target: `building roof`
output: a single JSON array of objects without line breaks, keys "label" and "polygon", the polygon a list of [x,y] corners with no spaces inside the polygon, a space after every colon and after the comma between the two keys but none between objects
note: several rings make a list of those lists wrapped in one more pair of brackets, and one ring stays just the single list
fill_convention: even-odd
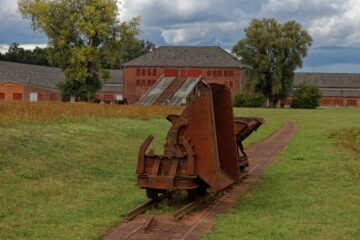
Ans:
[{"label": "building roof", "polygon": [[295,73],[294,86],[297,87],[304,83],[308,83],[313,84],[318,86],[322,92],[323,96],[344,97],[360,97],[360,73]]},{"label": "building roof", "polygon": [[30,84],[35,86],[53,89],[56,89],[57,84],[64,79],[64,75],[61,69],[57,68],[40,66],[25,64],[9,62],[0,61],[0,82],[14,82],[26,84]]},{"label": "building roof", "polygon": [[309,83],[314,84],[322,88],[359,88],[360,90],[360,73],[295,73],[294,84],[294,86],[298,86],[304,83]]},{"label": "building roof", "polygon": [[[51,89],[57,89],[58,83],[64,79],[63,71],[59,68],[41,66],[26,64],[0,61],[0,82],[14,82],[21,83],[29,85]],[[110,89],[117,92],[122,90],[123,78],[122,70],[106,70],[110,72],[110,78],[104,85],[103,89],[101,91],[112,88]],[[121,86],[119,91],[119,86]]]},{"label": "building roof", "polygon": [[148,53],[126,63],[122,66],[128,67],[132,66],[143,67],[204,67],[217,68],[221,67],[230,68],[242,68],[248,66],[241,64],[237,58],[230,54],[220,47],[216,46],[162,46]]}]

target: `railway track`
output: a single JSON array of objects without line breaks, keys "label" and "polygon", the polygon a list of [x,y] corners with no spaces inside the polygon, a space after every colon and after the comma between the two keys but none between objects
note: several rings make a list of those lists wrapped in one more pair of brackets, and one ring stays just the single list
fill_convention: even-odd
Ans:
[{"label": "railway track", "polygon": [[230,190],[223,191],[206,195],[201,198],[186,205],[180,209],[172,216],[159,215],[155,216],[140,215],[160,203],[163,199],[157,200],[152,200],[136,208],[127,214],[126,218],[132,220],[119,226],[113,230],[103,238],[107,240],[134,239],[200,239],[204,235],[211,232],[216,220],[217,215],[228,209],[232,208],[237,200],[249,192],[254,183],[257,183],[264,169],[287,145],[295,134],[298,128],[297,123],[291,121],[285,123],[283,127],[270,137],[263,141],[250,147],[247,151],[250,157],[250,168],[248,172],[248,176],[242,183],[232,185]]}]

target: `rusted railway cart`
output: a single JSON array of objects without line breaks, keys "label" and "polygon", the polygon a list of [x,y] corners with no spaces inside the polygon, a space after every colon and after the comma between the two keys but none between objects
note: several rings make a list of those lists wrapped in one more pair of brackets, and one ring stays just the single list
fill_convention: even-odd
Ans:
[{"label": "rusted railway cart", "polygon": [[231,185],[240,181],[246,172],[248,164],[248,159],[241,142],[246,138],[264,122],[262,118],[234,118],[231,100],[231,92],[224,84],[200,82],[189,97],[187,106],[181,115],[170,115],[166,118],[173,124],[167,135],[163,155],[156,155],[153,150],[147,151],[154,137],[149,136],[140,147],[136,172],[138,187],[146,189],[148,198],[157,199],[160,193],[170,197],[175,190],[187,190],[190,196],[204,195],[209,187],[216,192],[224,189]]}]

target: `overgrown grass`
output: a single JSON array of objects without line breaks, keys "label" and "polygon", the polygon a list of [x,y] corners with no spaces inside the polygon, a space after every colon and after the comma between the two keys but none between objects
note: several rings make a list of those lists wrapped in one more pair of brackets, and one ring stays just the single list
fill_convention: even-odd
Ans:
[{"label": "overgrown grass", "polygon": [[147,107],[135,105],[106,105],[82,103],[45,102],[32,103],[28,102],[20,102],[2,101],[0,104],[0,126],[6,126],[15,122],[33,122],[35,121],[50,122],[63,119],[78,120],[85,117],[120,117],[125,118],[146,119],[156,117],[166,116],[170,113],[181,113],[181,107],[169,107],[155,106]]},{"label": "overgrown grass", "polygon": [[215,228],[215,232],[205,237],[205,239],[360,239],[360,168],[359,139],[360,109],[335,109],[303,110],[266,110],[236,110],[237,114],[245,113],[262,115],[267,119],[279,121],[286,119],[296,119],[300,125],[300,130],[288,147],[266,171],[260,184],[254,188],[252,192],[238,202],[235,208],[222,215]]},{"label": "overgrown grass", "polygon": [[[77,113],[83,105],[60,104],[59,113],[54,110],[53,117],[18,117],[15,111],[33,112],[18,105],[19,110],[11,109],[14,113],[0,129],[0,239],[97,239],[111,226],[123,220],[123,215],[130,209],[147,200],[143,191],[136,188],[134,175],[138,148],[150,132],[155,136],[154,149],[160,150],[170,125],[163,117],[168,113],[178,112],[179,109],[164,108],[158,112],[152,108],[145,109],[132,106],[86,106],[92,114]],[[265,138],[275,131],[288,119],[297,119],[300,124],[300,131],[292,143],[273,165],[266,172],[262,183],[232,210],[222,216],[215,233],[205,237],[209,239],[353,239],[359,238],[358,224],[360,204],[358,157],[354,151],[346,150],[342,147],[340,133],[353,126],[359,125],[360,113],[359,109],[281,110],[259,109],[236,109],[236,114],[244,116],[248,115],[265,117],[266,123],[245,143],[248,145]],[[73,108],[74,115],[63,117],[68,108]],[[58,105],[47,105],[45,113]],[[43,108],[33,103],[29,108]],[[146,112],[147,120],[143,120],[142,111]],[[98,113],[109,111],[103,115]]]}]

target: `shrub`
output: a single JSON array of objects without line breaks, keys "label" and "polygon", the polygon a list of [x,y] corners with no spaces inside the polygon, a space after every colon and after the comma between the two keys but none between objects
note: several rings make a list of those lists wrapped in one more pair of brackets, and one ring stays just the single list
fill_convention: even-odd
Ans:
[{"label": "shrub", "polygon": [[257,93],[238,93],[240,94],[236,94],[233,98],[233,106],[236,107],[249,107],[254,108],[259,107],[263,107],[265,103],[265,99],[266,100],[264,95]]},{"label": "shrub", "polygon": [[322,96],[318,86],[311,84],[302,84],[295,92],[292,100],[291,107],[294,108],[313,109],[317,108],[320,104],[320,100]]}]

